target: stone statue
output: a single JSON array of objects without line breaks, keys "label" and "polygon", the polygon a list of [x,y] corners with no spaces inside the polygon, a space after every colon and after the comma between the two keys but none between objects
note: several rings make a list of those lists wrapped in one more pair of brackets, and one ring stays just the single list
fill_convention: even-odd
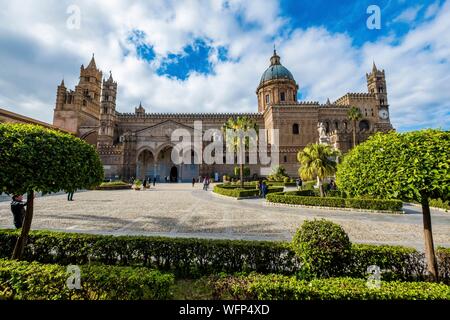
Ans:
[{"label": "stone statue", "polygon": [[319,138],[319,143],[324,144],[330,144],[330,137],[326,135],[326,130],[325,126],[323,122],[319,122],[317,128],[318,126]]},{"label": "stone statue", "polygon": [[319,139],[327,137],[326,136],[326,129],[323,122],[319,122],[318,125]]}]

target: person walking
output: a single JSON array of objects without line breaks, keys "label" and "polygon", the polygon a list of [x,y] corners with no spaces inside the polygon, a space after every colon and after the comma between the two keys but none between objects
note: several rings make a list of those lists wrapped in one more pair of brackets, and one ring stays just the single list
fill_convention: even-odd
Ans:
[{"label": "person walking", "polygon": [[66,194],[68,194],[67,200],[69,201],[73,201],[74,192],[72,191],[71,193],[70,191]]},{"label": "person walking", "polygon": [[26,207],[28,202],[24,202],[23,200],[23,196],[21,195],[14,195],[12,198],[11,205],[11,209],[13,216],[14,222],[14,226],[18,229],[22,227],[23,225],[23,221],[25,217],[26,213],[25,208]]},{"label": "person walking", "polygon": [[196,180],[193,176],[192,181],[192,187],[196,186],[195,185]]},{"label": "person walking", "polygon": [[155,186],[156,182],[156,178],[154,175],[153,180],[153,186]]},{"label": "person walking", "polygon": [[262,184],[262,197],[265,198],[266,198],[267,193],[268,189],[267,185],[264,181]]},{"label": "person walking", "polygon": [[203,190],[207,191],[207,178],[206,175],[203,179]]}]

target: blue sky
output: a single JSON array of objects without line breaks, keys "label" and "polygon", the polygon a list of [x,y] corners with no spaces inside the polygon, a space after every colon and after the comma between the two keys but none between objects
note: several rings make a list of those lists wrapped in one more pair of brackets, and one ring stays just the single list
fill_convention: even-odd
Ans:
[{"label": "blue sky", "polygon": [[[299,85],[299,98],[324,103],[328,97],[333,101],[348,92],[366,92],[365,73],[370,71],[374,59],[379,67],[386,70],[391,117],[394,126],[401,131],[430,127],[450,128],[450,91],[448,87],[450,70],[450,1],[400,0],[363,1],[336,0],[326,1],[226,0],[196,1],[128,1],[84,0],[64,1],[48,0],[37,3],[30,0],[10,1],[0,0],[3,9],[0,13],[0,58],[4,67],[0,70],[0,106],[51,123],[57,85],[63,76],[67,85],[72,88],[76,85],[80,65],[88,62],[94,52],[97,63],[106,75],[111,70],[119,85],[118,112],[132,112],[141,100],[148,112],[223,112],[244,111],[253,112],[257,110],[255,91],[275,44],[284,64],[293,74]],[[381,11],[381,30],[369,30],[366,25],[369,5],[378,5]],[[74,5],[81,11],[80,29],[71,30],[67,27],[69,5]]]}]

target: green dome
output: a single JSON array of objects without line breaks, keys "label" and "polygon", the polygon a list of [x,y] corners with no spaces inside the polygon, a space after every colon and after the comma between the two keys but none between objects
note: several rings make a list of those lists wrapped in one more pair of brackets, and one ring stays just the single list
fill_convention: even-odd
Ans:
[{"label": "green dome", "polygon": [[276,50],[270,60],[271,61],[271,65],[266,69],[261,78],[260,84],[267,81],[277,79],[286,79],[295,81],[293,76],[291,72],[280,63],[280,57],[276,54]]}]

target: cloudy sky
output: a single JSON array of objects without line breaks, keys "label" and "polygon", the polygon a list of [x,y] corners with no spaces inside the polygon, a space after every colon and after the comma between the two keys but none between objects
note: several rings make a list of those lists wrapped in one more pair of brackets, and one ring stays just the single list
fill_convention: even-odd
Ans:
[{"label": "cloudy sky", "polygon": [[[110,70],[119,85],[118,112],[133,112],[140,100],[148,112],[255,112],[257,108],[255,91],[261,75],[267,66],[275,44],[283,64],[292,72],[300,87],[299,99],[325,102],[328,97],[333,101],[348,92],[366,92],[365,73],[371,70],[372,62],[386,71],[391,117],[394,126],[401,131],[430,127],[450,129],[450,1],[396,0],[369,1],[327,0],[305,1],[301,0],[277,1],[273,0],[149,1],[102,0],[96,1],[50,1],[0,0],[0,107],[51,123],[57,86],[63,77],[67,87],[72,88],[77,84],[80,64],[87,65],[93,53],[105,76]],[[367,8],[374,3],[381,9],[381,29],[367,29]],[[79,10],[79,29],[75,16]]]}]

